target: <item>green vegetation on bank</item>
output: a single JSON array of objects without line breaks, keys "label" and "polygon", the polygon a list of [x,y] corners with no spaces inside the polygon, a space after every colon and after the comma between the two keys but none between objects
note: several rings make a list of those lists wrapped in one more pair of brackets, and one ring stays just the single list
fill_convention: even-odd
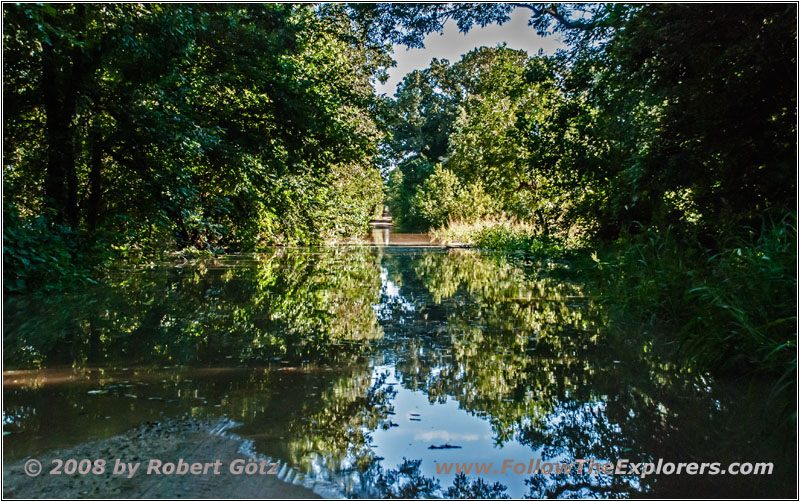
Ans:
[{"label": "green vegetation on bank", "polygon": [[594,279],[600,293],[619,322],[630,325],[634,323],[657,330],[677,342],[677,349],[691,365],[701,370],[737,375],[755,371],[778,378],[773,397],[782,396],[775,408],[786,406],[780,415],[789,416],[795,413],[791,398],[794,394],[797,368],[796,295],[796,217],[791,214],[778,221],[768,221],[759,229],[750,229],[751,236],[732,243],[725,250],[715,253],[678,240],[669,228],[662,231],[649,229],[632,243],[617,244],[602,256],[593,255],[597,263]]},{"label": "green vegetation on bank", "polygon": [[[397,166],[388,181],[389,204],[403,228],[427,230],[440,227],[451,220],[469,222],[503,215],[537,226],[543,235],[597,242],[632,240],[648,229],[672,228],[677,241],[698,243],[705,249],[721,251],[766,220],[780,219],[795,208],[795,90],[778,76],[795,65],[795,9],[776,5],[758,13],[744,6],[634,5],[593,6],[595,19],[580,28],[560,28],[573,35],[573,49],[553,56],[533,56],[503,47],[475,49],[457,62],[433,61],[429,68],[408,74],[388,108],[390,144]],[[727,27],[743,26],[733,35]],[[709,29],[703,20],[716,20]],[[726,41],[724,54],[717,42]]]},{"label": "green vegetation on bank", "polygon": [[540,231],[535,225],[521,221],[499,217],[482,219],[471,222],[459,222],[451,221],[444,227],[430,231],[433,237],[446,244],[464,244],[474,247],[489,249],[509,251],[520,251],[539,258],[558,259],[563,257],[568,247],[565,242],[553,240],[542,235]]},{"label": "green vegetation on bank", "polygon": [[254,250],[269,244],[311,243],[364,232],[376,206],[383,200],[377,157],[381,134],[375,116],[375,97],[370,81],[382,78],[391,61],[387,46],[366,39],[343,5],[248,4],[244,5],[154,4],[10,4],[3,6],[4,106],[4,267],[6,290],[17,291],[58,287],[93,276],[111,260],[158,257],[166,252],[187,248],[202,251]]}]

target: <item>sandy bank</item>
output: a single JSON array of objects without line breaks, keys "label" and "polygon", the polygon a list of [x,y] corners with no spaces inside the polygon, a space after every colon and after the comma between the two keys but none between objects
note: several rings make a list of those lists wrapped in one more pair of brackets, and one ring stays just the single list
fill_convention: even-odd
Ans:
[{"label": "sandy bank", "polygon": [[[224,432],[231,422],[206,422],[190,419],[145,424],[119,436],[85,443],[68,449],[52,451],[35,457],[42,465],[42,472],[34,478],[25,474],[25,460],[3,466],[3,498],[205,498],[308,499],[321,497],[310,489],[283,481],[275,474],[234,475],[230,471],[230,464],[238,459],[244,459],[236,465],[245,465],[251,457],[243,446],[243,441]],[[198,462],[207,463],[219,461],[219,474],[214,474],[212,469],[205,474],[163,475],[145,473],[151,459],[178,464],[180,458],[189,463]],[[55,466],[52,459],[102,459],[106,460],[103,474],[49,474]],[[112,474],[116,459],[131,464],[141,463],[132,476]],[[281,465],[277,470],[287,472]]]}]

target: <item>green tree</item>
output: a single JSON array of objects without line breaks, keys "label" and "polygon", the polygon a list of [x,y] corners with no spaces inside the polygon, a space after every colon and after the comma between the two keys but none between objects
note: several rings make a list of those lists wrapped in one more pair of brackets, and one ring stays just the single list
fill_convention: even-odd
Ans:
[{"label": "green tree", "polygon": [[95,264],[113,249],[138,249],[150,252],[183,247],[245,249],[276,242],[312,242],[362,232],[382,195],[376,161],[381,133],[376,122],[372,79],[383,78],[390,61],[387,47],[368,43],[342,6],[282,5],[43,5],[4,5],[4,99],[9,105],[4,116],[4,212],[19,232],[5,225],[7,270],[25,268],[16,250],[41,240],[27,224],[41,216],[49,233],[85,243],[66,251],[70,263]]},{"label": "green tree", "polygon": [[[613,65],[598,74],[607,82],[607,102],[600,101],[608,117],[607,137],[622,148],[626,157],[613,174],[616,209],[621,226],[635,222],[687,227],[686,208],[691,206],[697,233],[709,245],[739,233],[743,225],[760,226],[765,211],[781,215],[794,205],[796,182],[796,98],[794,73],[797,11],[793,6],[775,5],[756,10],[734,5],[698,6],[680,5],[653,5],[637,9],[626,24],[607,45],[600,58]],[[621,134],[630,134],[631,140],[620,139]],[[637,149],[629,144],[630,140],[642,145]],[[628,126],[622,122],[625,118],[634,123]]]}]

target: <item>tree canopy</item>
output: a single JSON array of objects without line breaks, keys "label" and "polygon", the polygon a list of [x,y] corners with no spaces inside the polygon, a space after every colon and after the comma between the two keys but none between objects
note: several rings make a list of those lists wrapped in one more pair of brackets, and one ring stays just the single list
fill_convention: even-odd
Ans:
[{"label": "tree canopy", "polygon": [[796,116],[796,8],[777,4],[760,9],[733,5],[517,4],[441,4],[433,7],[400,5],[363,7],[379,19],[395,19],[383,36],[414,47],[419,30],[438,30],[446,19],[454,19],[463,31],[475,24],[506,21],[513,6],[528,8],[532,14],[530,24],[540,33],[564,32],[571,48],[554,56],[532,56],[503,47],[476,49],[457,62],[433,61],[429,68],[409,74],[401,84],[389,109],[393,148],[402,177],[394,175],[391,204],[405,215],[408,226],[425,227],[408,203],[439,161],[465,184],[481,180],[504,213],[537,222],[544,233],[580,226],[589,230],[588,235],[607,240],[650,226],[672,227],[698,238],[705,246],[718,248],[745,227],[760,227],[763,218],[780,217],[795,206]]},{"label": "tree canopy", "polygon": [[[694,5],[496,3],[490,4],[438,3],[434,4],[10,4],[4,6],[4,263],[13,271],[11,287],[23,289],[28,278],[58,284],[83,257],[89,267],[117,258],[174,249],[249,250],[272,244],[307,243],[360,234],[383,201],[381,169],[394,164],[385,189],[396,223],[424,231],[455,219],[510,217],[533,224],[545,235],[576,235],[605,242],[653,228],[668,228],[708,249],[722,249],[744,229],[781,216],[795,207],[796,115],[796,6]],[[433,60],[428,68],[407,74],[392,98],[376,96],[372,86],[392,64],[391,43],[421,48],[425,36],[454,21],[461,31],[507,21],[515,8],[530,13],[531,34],[561,34],[569,47],[555,56],[530,55],[504,46],[477,48],[458,61]]]},{"label": "tree canopy", "polygon": [[[386,47],[364,43],[342,6],[288,5],[88,4],[4,5],[4,194],[6,266],[24,268],[31,264],[25,248],[45,245],[55,239],[90,246],[102,241],[103,247],[249,249],[266,244],[315,241],[360,232],[381,201],[381,179],[375,162],[381,133],[374,117],[374,95],[371,84],[391,62]],[[81,249],[68,252],[75,258]]]}]

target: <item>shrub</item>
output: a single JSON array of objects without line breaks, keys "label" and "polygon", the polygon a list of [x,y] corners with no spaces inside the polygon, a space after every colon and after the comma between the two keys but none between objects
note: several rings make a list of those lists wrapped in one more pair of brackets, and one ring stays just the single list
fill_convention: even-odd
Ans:
[{"label": "shrub", "polygon": [[421,185],[411,200],[411,210],[425,222],[429,228],[439,228],[451,220],[469,222],[476,221],[495,212],[496,204],[493,200],[484,190],[480,182],[463,185],[457,176],[451,171],[437,165],[434,169],[434,173]]},{"label": "shrub", "polygon": [[5,204],[3,236],[4,286],[5,290],[13,293],[26,291],[43,287],[47,289],[57,289],[69,283],[87,280],[89,271],[82,261],[83,254],[82,243],[69,226],[51,225],[43,215],[31,221],[19,217],[14,208]]},{"label": "shrub", "polygon": [[562,258],[565,250],[564,244],[546,236],[534,225],[525,222],[512,220],[501,217],[491,219],[486,218],[469,223],[452,221],[446,226],[431,232],[432,236],[446,243],[459,243],[482,248],[509,251],[521,251],[542,258]]}]

